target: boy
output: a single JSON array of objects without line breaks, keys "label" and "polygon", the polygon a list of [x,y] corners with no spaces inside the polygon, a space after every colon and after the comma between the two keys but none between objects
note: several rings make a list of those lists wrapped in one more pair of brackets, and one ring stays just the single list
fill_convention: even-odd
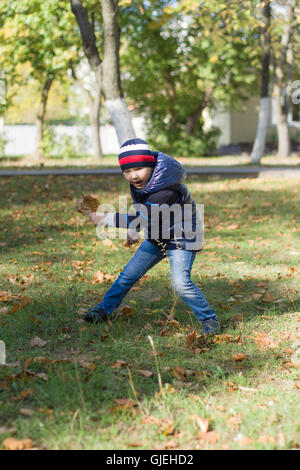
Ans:
[{"label": "boy", "polygon": [[[199,220],[199,214],[194,201],[187,187],[180,182],[185,178],[186,174],[181,164],[171,157],[161,152],[152,152],[148,144],[144,140],[136,138],[127,141],[120,147],[119,162],[123,175],[130,185],[130,189],[134,207],[140,209],[134,214],[91,212],[89,216],[94,225],[121,227],[128,229],[127,244],[135,243],[138,239],[137,233],[142,224],[145,231],[145,239],[141,244],[132,258],[124,268],[117,279],[106,293],[102,302],[88,311],[84,318],[88,322],[95,323],[107,321],[108,316],[118,307],[129,290],[145,273],[164,258],[169,256],[171,284],[175,291],[192,310],[201,324],[203,335],[214,334],[219,331],[219,323],[217,317],[199,288],[191,280],[191,270],[197,252],[203,248],[203,231],[197,224]],[[177,223],[172,212],[173,207],[179,209],[179,213],[182,217]],[[162,208],[169,209],[170,218],[162,216]],[[163,228],[166,219],[168,226]],[[156,210],[159,218],[154,216]],[[136,230],[131,230],[134,224]]]}]

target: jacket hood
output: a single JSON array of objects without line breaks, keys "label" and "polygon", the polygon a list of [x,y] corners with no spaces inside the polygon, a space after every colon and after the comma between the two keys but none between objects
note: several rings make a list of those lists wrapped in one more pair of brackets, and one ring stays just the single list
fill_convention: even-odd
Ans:
[{"label": "jacket hood", "polygon": [[182,165],[172,157],[168,155],[161,152],[152,152],[156,157],[156,163],[151,177],[147,183],[144,188],[140,189],[135,188],[134,186],[130,184],[130,188],[131,194],[134,200],[139,200],[144,197],[150,194],[167,188],[172,185],[181,183],[186,177],[186,172]]}]

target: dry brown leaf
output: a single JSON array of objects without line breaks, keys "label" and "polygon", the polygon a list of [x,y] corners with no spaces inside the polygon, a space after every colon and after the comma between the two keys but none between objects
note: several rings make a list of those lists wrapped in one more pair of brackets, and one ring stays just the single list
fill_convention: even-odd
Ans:
[{"label": "dry brown leaf", "polygon": [[186,347],[188,348],[192,346],[196,340],[197,338],[197,333],[198,332],[194,331],[186,337]]},{"label": "dry brown leaf", "polygon": [[97,367],[97,365],[96,364],[91,362],[86,361],[81,363],[81,366],[87,369],[92,371],[96,369]]},{"label": "dry brown leaf", "polygon": [[104,275],[102,271],[100,269],[99,271],[95,273],[92,283],[92,284],[96,284],[97,283],[102,284],[104,281]]},{"label": "dry brown leaf", "polygon": [[265,436],[260,437],[258,440],[259,442],[264,443],[275,443],[276,441],[276,439],[272,436],[265,435]]},{"label": "dry brown leaf", "polygon": [[270,338],[267,333],[261,332],[263,333],[257,333],[253,338],[257,346],[262,349],[267,347],[269,348],[273,348],[277,347],[280,342],[279,340],[276,341]]},{"label": "dry brown leaf", "polygon": [[239,414],[235,416],[231,416],[228,420],[228,424],[235,430],[238,430],[242,421],[242,414]]},{"label": "dry brown leaf", "polygon": [[20,414],[24,415],[25,416],[31,417],[34,413],[34,410],[33,410],[29,408],[20,408]]},{"label": "dry brown leaf", "polygon": [[186,374],[186,370],[182,367],[180,366],[178,366],[173,369],[172,374],[174,377],[182,381],[186,381],[185,374]]},{"label": "dry brown leaf", "polygon": [[42,340],[40,337],[36,336],[30,341],[30,347],[39,347],[41,348],[45,346],[48,342],[49,341]]},{"label": "dry brown leaf", "polygon": [[138,404],[136,401],[126,398],[121,398],[119,399],[115,399],[114,401],[116,404],[116,406],[111,407],[110,410],[112,411],[116,411],[129,410],[134,408],[138,406]]},{"label": "dry brown leaf", "polygon": [[5,306],[5,307],[0,308],[0,315],[4,314],[8,314],[9,312],[9,308]]},{"label": "dry brown leaf", "polygon": [[202,432],[200,431],[197,436],[200,441],[203,441],[211,444],[215,444],[218,440],[218,435],[217,433],[213,431],[209,432]]},{"label": "dry brown leaf", "polygon": [[246,359],[247,355],[246,357],[246,354],[242,353],[235,353],[237,354],[233,354],[231,357],[231,359],[238,362],[238,361],[242,361],[242,360]]},{"label": "dry brown leaf", "polygon": [[270,294],[271,293],[267,293],[262,299],[263,302],[273,302],[277,299]]},{"label": "dry brown leaf", "polygon": [[87,215],[92,212],[96,212],[98,207],[100,204],[98,200],[92,196],[90,195],[86,195],[81,199],[77,200],[76,205],[76,210],[84,215]]},{"label": "dry brown leaf", "polygon": [[115,368],[119,369],[123,367],[129,366],[128,365],[128,363],[126,361],[118,360],[111,366],[114,370]]},{"label": "dry brown leaf", "polygon": [[142,422],[144,424],[153,424],[159,426],[160,426],[161,422],[162,421],[158,418],[153,416],[143,415]]},{"label": "dry brown leaf", "polygon": [[255,441],[256,440],[246,437],[242,436],[238,441],[238,443],[239,445],[245,447],[243,446],[248,446],[253,444]]},{"label": "dry brown leaf", "polygon": [[20,439],[13,438],[9,437],[11,438],[6,438],[2,443],[3,448],[6,450],[23,450],[32,448],[32,440],[30,439],[24,439],[18,440]]},{"label": "dry brown leaf", "polygon": [[145,377],[151,377],[153,376],[153,372],[152,371],[144,370],[136,370],[137,373]]},{"label": "dry brown leaf", "polygon": [[126,315],[130,315],[134,313],[134,311],[133,307],[127,306],[129,305],[125,305],[121,308],[121,312],[125,314]]},{"label": "dry brown leaf", "polygon": [[173,435],[175,434],[175,428],[173,420],[164,420],[164,421],[161,426],[160,431],[161,429],[162,434],[166,436]]},{"label": "dry brown leaf", "polygon": [[149,351],[148,354],[149,357],[162,356],[165,354],[163,352],[155,351]]},{"label": "dry brown leaf", "polygon": [[206,418],[202,418],[196,415],[192,415],[191,418],[192,420],[196,422],[199,428],[202,433],[207,433],[209,428],[209,419]]}]

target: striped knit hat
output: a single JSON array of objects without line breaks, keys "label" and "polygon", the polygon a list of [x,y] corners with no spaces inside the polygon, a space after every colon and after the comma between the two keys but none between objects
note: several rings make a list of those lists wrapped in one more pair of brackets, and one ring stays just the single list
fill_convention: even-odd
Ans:
[{"label": "striped knit hat", "polygon": [[151,150],[148,144],[143,140],[139,138],[136,138],[125,141],[122,145],[119,152],[119,163],[122,171],[123,171],[129,168],[140,167],[155,167],[156,163],[156,159]]}]

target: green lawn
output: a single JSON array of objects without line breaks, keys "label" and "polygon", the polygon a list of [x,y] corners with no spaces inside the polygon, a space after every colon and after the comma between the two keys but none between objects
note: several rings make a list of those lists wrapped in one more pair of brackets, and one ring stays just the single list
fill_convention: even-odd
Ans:
[{"label": "green lawn", "polygon": [[124,240],[114,239],[111,245],[98,239],[95,231],[74,209],[76,199],[84,192],[97,195],[101,201],[118,205],[118,196],[128,194],[127,183],[119,177],[79,176],[74,177],[44,176],[43,178],[15,177],[0,179],[1,197],[1,217],[0,248],[1,252],[0,337],[7,345],[7,366],[0,366],[0,446],[7,447],[7,438],[30,439],[32,447],[46,449],[289,449],[300,448],[299,399],[300,300],[299,295],[300,229],[299,180],[217,180],[188,177],[186,182],[196,202],[205,204],[205,249],[195,259],[191,277],[201,288],[220,319],[222,331],[216,338],[204,341],[197,336],[197,322],[182,300],[174,295],[170,286],[168,261],[164,260],[147,273],[130,292],[108,324],[92,326],[82,320],[85,309],[98,303],[138,246],[124,247]]}]

